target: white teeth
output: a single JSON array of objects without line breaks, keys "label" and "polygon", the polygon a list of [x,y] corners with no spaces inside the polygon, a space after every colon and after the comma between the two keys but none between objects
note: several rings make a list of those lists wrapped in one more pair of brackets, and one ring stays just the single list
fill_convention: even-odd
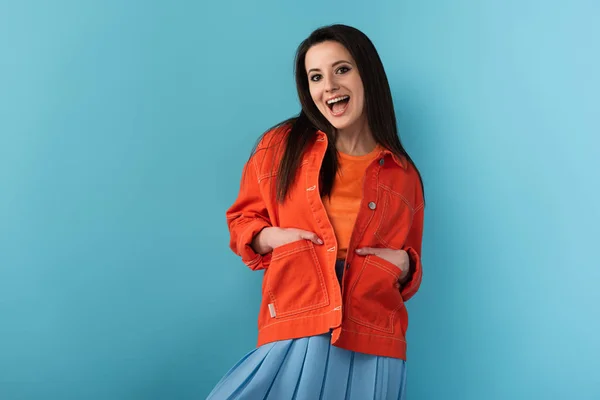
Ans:
[{"label": "white teeth", "polygon": [[327,101],[327,104],[333,104],[343,100],[349,99],[349,96],[341,96]]}]

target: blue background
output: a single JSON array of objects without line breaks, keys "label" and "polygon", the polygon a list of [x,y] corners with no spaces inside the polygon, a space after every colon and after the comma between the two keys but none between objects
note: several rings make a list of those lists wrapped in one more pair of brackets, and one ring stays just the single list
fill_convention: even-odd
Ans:
[{"label": "blue background", "polygon": [[295,47],[316,27],[335,22],[351,24],[367,33],[379,49],[392,87],[402,139],[421,170],[426,185],[427,203],[423,250],[424,278],[420,292],[410,302],[408,395],[410,400],[600,399],[599,224],[600,44],[598,1],[487,0],[355,1],[250,1],[0,1],[0,399],[201,399],[233,364],[255,345],[261,274],[248,271],[229,249],[224,212],[236,196],[242,166],[261,131],[298,111],[292,68]]}]

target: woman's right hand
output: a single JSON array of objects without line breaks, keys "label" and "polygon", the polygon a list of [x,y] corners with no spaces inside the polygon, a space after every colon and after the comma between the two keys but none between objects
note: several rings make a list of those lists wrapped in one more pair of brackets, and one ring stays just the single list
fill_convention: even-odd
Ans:
[{"label": "woman's right hand", "polygon": [[252,242],[252,248],[257,253],[263,255],[272,251],[276,248],[292,242],[304,239],[309,240],[318,245],[324,244],[322,241],[315,233],[299,229],[293,228],[267,227],[259,232],[254,238]]}]

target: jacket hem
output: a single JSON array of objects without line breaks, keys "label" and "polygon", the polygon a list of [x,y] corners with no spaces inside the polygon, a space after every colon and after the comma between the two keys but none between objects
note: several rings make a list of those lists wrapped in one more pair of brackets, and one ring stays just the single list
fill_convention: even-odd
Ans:
[{"label": "jacket hem", "polygon": [[308,315],[305,317],[290,319],[283,319],[280,321],[275,320],[271,323],[259,329],[258,336],[257,347],[271,342],[320,335],[328,332],[336,326],[335,320],[341,321],[341,310],[333,310],[320,315]]},{"label": "jacket hem", "polygon": [[406,361],[406,357],[407,343],[403,338],[399,338],[374,334],[362,333],[345,329],[343,329],[339,339],[335,344],[338,347],[357,352],[387,357],[402,359]]}]

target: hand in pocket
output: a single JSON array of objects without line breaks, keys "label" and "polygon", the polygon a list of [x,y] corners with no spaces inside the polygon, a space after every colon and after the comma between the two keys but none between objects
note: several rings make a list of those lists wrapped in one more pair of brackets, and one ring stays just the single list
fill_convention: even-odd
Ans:
[{"label": "hand in pocket", "polygon": [[279,247],[292,242],[304,239],[309,240],[318,245],[323,245],[322,241],[315,233],[295,228],[266,227],[254,237],[252,244],[254,251],[260,254],[265,254],[271,252],[275,248]]},{"label": "hand in pocket", "polygon": [[408,274],[410,267],[410,260],[409,256],[407,252],[403,250],[397,250],[386,248],[375,248],[365,247],[363,248],[356,249],[356,253],[362,256],[370,255],[374,255],[379,257],[386,261],[397,266],[402,272],[399,280],[402,281]]}]

